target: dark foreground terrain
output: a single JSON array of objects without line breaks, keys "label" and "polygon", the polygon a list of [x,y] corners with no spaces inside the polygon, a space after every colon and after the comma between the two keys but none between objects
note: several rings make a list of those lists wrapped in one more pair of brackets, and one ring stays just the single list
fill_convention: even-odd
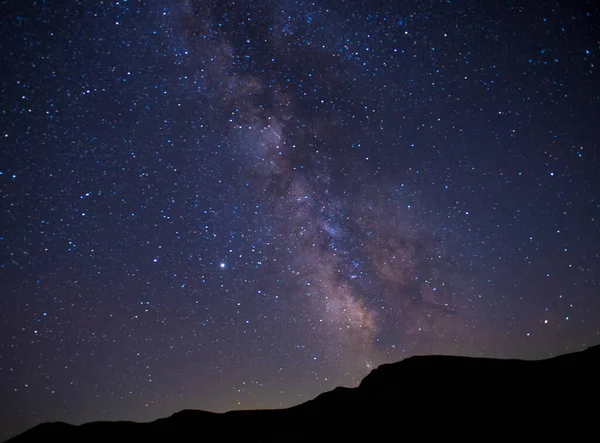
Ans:
[{"label": "dark foreground terrain", "polygon": [[584,351],[538,361],[506,360],[440,356],[413,357],[394,364],[382,365],[365,377],[357,388],[338,388],[292,408],[277,410],[234,411],[221,414],[185,409],[167,418],[148,423],[120,422],[98,422],[75,426],[64,423],[47,423],[38,426],[8,441],[12,443],[31,442],[86,442],[91,441],[118,442],[180,441],[301,442],[330,441],[335,442],[408,441],[416,439],[428,441],[434,438],[520,441],[526,438],[538,441],[542,438],[597,441],[600,418],[600,345]]}]

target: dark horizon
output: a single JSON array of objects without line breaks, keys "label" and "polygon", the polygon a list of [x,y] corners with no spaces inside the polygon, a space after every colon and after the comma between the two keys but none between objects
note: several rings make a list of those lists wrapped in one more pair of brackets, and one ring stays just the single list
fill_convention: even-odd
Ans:
[{"label": "dark horizon", "polygon": [[0,436],[7,438],[45,421],[152,420],[183,409],[226,410],[289,407],[340,386],[356,386],[374,367],[415,355],[447,354],[480,357],[538,359],[580,350],[600,343],[600,228],[599,175],[600,103],[598,1],[553,2],[367,1],[125,1],[99,3],[53,1],[0,3],[0,289],[3,302],[0,317]]},{"label": "dark horizon", "polygon": [[[387,441],[398,437],[398,428],[388,424],[401,417],[403,434],[445,438],[459,435],[463,437],[481,436],[494,428],[496,437],[518,434],[523,437],[531,435],[575,438],[589,434],[593,421],[593,412],[588,406],[599,393],[597,374],[600,367],[600,345],[585,350],[538,361],[440,356],[422,356],[409,358],[395,364],[385,364],[373,370],[354,388],[337,388],[299,405],[287,409],[239,410],[219,414],[195,410],[184,410],[148,423],[122,422],[96,422],[75,426],[64,423],[45,423],[37,426],[7,443],[36,443],[50,440],[64,443],[86,441],[213,441],[275,442]],[[457,398],[461,398],[456,408],[431,408]],[[470,417],[466,427],[465,416]]]}]

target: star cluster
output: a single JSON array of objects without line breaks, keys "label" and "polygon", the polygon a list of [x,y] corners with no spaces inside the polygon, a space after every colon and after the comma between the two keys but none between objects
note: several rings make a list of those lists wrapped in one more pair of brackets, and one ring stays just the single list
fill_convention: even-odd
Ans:
[{"label": "star cluster", "polygon": [[42,421],[149,420],[187,408],[214,410],[289,407],[339,385],[354,386],[375,366],[417,354],[435,353],[495,357],[542,358],[579,349],[600,342],[600,225],[598,154],[600,99],[598,5],[592,2],[335,1],[292,1],[123,0],[98,2],[37,1],[30,4],[0,3],[0,190],[1,194],[0,277],[3,302],[0,319],[1,430],[6,438]]}]

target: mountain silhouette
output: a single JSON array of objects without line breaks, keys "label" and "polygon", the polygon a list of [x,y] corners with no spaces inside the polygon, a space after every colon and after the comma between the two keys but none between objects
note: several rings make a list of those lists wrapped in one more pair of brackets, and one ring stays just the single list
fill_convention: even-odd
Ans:
[{"label": "mountain silhouette", "polygon": [[248,442],[288,442],[409,441],[415,438],[429,440],[434,438],[487,439],[539,439],[543,438],[596,439],[597,421],[600,416],[600,345],[585,350],[544,360],[529,361],[445,356],[419,356],[380,366],[367,375],[357,388],[337,388],[292,408],[273,410],[234,411],[220,413],[192,410],[183,410],[169,417],[146,423],[124,422],[95,422],[76,426],[63,423],[47,423],[39,425],[11,439],[10,443],[103,441],[112,443],[122,441],[132,442],[225,441]]}]

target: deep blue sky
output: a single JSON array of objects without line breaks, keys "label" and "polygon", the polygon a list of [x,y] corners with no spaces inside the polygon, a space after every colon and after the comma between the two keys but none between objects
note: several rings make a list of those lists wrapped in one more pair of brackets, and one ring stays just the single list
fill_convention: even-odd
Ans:
[{"label": "deep blue sky", "polygon": [[0,282],[0,428],[6,438],[41,421],[148,420],[188,408],[215,410],[290,406],[339,385],[353,386],[375,366],[417,354],[437,353],[497,357],[543,358],[600,343],[599,239],[600,40],[598,4],[591,1],[546,2],[488,1],[307,2],[287,0],[254,2],[123,0],[117,2],[49,1],[0,3]]}]

